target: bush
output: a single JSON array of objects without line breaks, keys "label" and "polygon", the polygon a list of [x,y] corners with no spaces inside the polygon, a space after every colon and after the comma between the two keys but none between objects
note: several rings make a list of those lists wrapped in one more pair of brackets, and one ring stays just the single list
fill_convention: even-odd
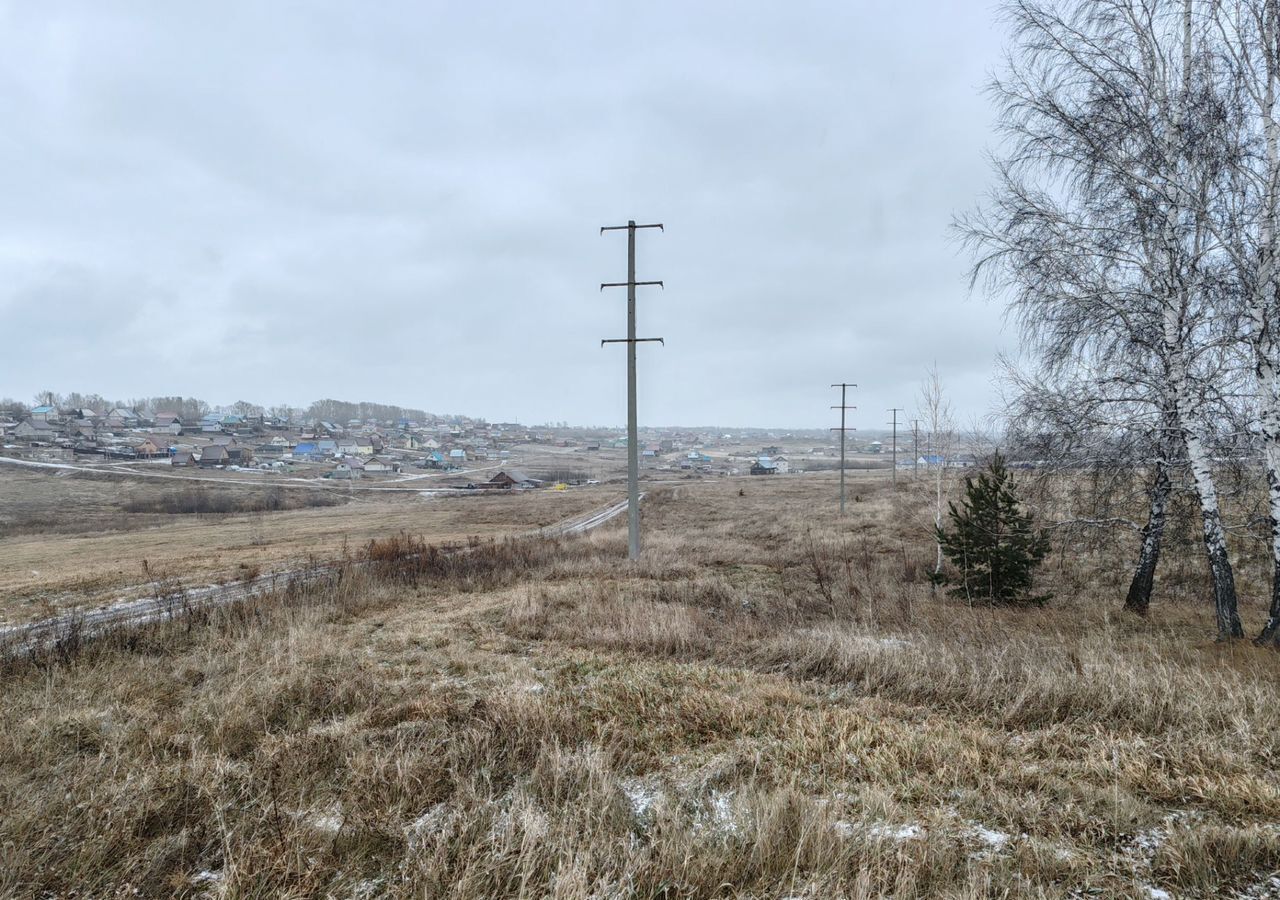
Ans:
[{"label": "bush", "polygon": [[207,491],[202,484],[157,496],[135,498],[125,502],[122,507],[127,513],[158,513],[174,515],[192,514],[196,515],[284,511],[288,510],[339,505],[343,500],[326,493],[287,491],[277,487],[268,490],[246,493],[227,491]]},{"label": "bush", "polygon": [[949,504],[950,530],[938,529],[937,536],[944,554],[954,567],[955,572],[944,572],[937,580],[954,585],[951,594],[971,602],[978,601],[1001,605],[1039,605],[1049,596],[1031,594],[1035,571],[1049,551],[1049,540],[1044,532],[1033,527],[1031,516],[1022,512],[1009,472],[1001,456],[996,453],[985,471],[965,479],[965,495],[958,509],[954,502]]}]

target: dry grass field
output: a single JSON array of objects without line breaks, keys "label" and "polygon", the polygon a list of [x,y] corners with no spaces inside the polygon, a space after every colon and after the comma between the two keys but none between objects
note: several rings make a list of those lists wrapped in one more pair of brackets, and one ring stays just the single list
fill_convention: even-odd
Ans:
[{"label": "dry grass field", "polygon": [[[548,525],[616,499],[617,490],[602,487],[517,494],[463,492],[425,497],[414,491],[348,490],[341,486],[300,490],[176,480],[70,475],[52,470],[17,470],[0,468],[0,508],[6,512],[0,537],[0,625],[28,621],[73,607],[89,606],[150,590],[155,578],[175,579],[191,587],[241,577],[247,572],[267,573],[297,568],[313,556],[329,558],[360,547],[374,537],[405,531],[442,543],[521,532]],[[135,510],[183,504],[196,494],[210,501],[269,508],[245,513],[171,514]]]},{"label": "dry grass field", "polygon": [[[655,489],[646,500],[647,551],[637,567],[626,564],[623,520],[582,538],[482,542],[471,554],[405,556],[392,541],[377,545],[378,565],[343,569],[331,581],[112,636],[4,668],[0,722],[0,893],[17,896],[734,898],[923,897],[1280,897],[1279,656],[1250,645],[1216,645],[1194,545],[1173,547],[1150,620],[1119,614],[1126,576],[1123,555],[1059,543],[1044,575],[1056,599],[1039,611],[975,609],[933,593],[926,496],[909,485],[893,493],[882,476],[853,480],[848,518],[834,515],[832,476],[726,480]],[[1260,623],[1260,572],[1244,567],[1249,627]]]}]

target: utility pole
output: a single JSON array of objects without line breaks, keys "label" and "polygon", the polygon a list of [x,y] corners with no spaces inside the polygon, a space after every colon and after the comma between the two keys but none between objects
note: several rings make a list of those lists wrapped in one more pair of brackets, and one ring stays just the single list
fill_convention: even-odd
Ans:
[{"label": "utility pole", "polygon": [[893,472],[892,477],[893,484],[896,485],[897,480],[896,475],[897,436],[897,412],[902,411],[902,408],[891,408],[890,410],[893,416],[892,423],[893,430],[892,447]]},{"label": "utility pole", "polygon": [[663,281],[636,281],[635,243],[637,230],[643,228],[664,229],[662,223],[639,225],[633,220],[629,220],[626,226],[603,226],[599,232],[623,230],[628,231],[628,273],[626,282],[601,284],[601,291],[607,287],[627,287],[627,338],[602,340],[601,345],[608,343],[627,343],[628,439],[628,532],[629,560],[638,560],[640,552],[640,523],[638,477],[639,458],[637,417],[636,362],[636,345],[641,342],[657,342],[665,344],[662,338],[636,338],[636,287],[652,285],[663,287]]},{"label": "utility pole", "polygon": [[840,474],[839,478],[840,486],[840,512],[842,516],[845,512],[845,455],[846,431],[851,429],[846,429],[846,410],[857,408],[846,405],[846,392],[849,387],[857,387],[857,384],[847,383],[831,384],[831,387],[839,387],[841,391],[841,404],[830,408],[840,410],[841,424],[838,430],[840,434]]},{"label": "utility pole", "polygon": [[913,440],[913,480],[918,480],[919,445],[919,419],[912,420]]}]

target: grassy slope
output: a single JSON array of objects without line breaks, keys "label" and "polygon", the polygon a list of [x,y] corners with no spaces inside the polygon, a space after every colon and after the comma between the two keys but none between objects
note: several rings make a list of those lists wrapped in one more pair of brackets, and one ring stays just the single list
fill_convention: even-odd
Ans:
[{"label": "grassy slope", "polygon": [[354,573],[324,588],[113,638],[63,661],[8,667],[0,716],[0,892],[236,896],[663,897],[898,896],[1148,896],[1156,884],[1179,896],[1220,896],[1259,885],[1280,867],[1275,718],[1280,660],[1270,651],[1210,644],[1210,610],[1166,595],[1148,623],[1114,614],[1124,574],[1106,576],[1114,562],[1075,549],[1049,565],[1056,604],[1029,614],[975,610],[933,597],[925,576],[931,556],[923,498],[862,481],[847,524],[829,515],[828,481],[795,478],[696,485],[650,494],[646,559],[634,572],[619,563],[625,537],[617,527],[582,540],[498,545],[415,572]]}]

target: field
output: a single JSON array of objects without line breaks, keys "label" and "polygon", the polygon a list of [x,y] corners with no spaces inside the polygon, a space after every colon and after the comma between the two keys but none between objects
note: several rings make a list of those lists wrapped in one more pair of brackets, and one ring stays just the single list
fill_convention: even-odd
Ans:
[{"label": "field", "polygon": [[[1148,621],[1120,614],[1127,554],[1059,542],[1044,577],[1056,598],[1041,610],[976,609],[933,592],[927,491],[907,483],[894,492],[881,472],[852,478],[848,518],[836,516],[833,475],[711,480],[651,488],[645,504],[646,552],[637,567],[626,564],[623,520],[581,538],[501,540],[447,557],[389,540],[374,545],[375,565],[345,567],[332,579],[5,666],[0,724],[0,893],[22,896],[431,897],[1280,897],[1280,780],[1277,775],[1280,656],[1250,645],[1216,645],[1194,544],[1172,546],[1166,569],[1177,589],[1161,590]],[[1261,571],[1242,570],[1248,628],[1260,624]],[[522,497],[466,501],[467,514],[502,519]],[[560,515],[553,499],[538,497],[521,522]],[[377,519],[364,534],[416,529],[408,520]],[[353,505],[272,515],[352,515]]]},{"label": "field", "polygon": [[[404,530],[442,543],[515,533],[543,527],[618,498],[617,487],[578,488],[570,492],[543,491],[517,495],[443,490],[440,482],[372,483],[351,487],[330,483],[317,486],[265,482],[260,487],[209,474],[164,479],[0,467],[0,625],[19,623],[76,607],[88,607],[153,590],[155,580],[175,578],[189,587],[242,578],[246,572],[269,573],[295,569],[314,556],[326,559],[357,549],[373,538]],[[465,483],[466,477],[452,477],[443,483]]]}]

